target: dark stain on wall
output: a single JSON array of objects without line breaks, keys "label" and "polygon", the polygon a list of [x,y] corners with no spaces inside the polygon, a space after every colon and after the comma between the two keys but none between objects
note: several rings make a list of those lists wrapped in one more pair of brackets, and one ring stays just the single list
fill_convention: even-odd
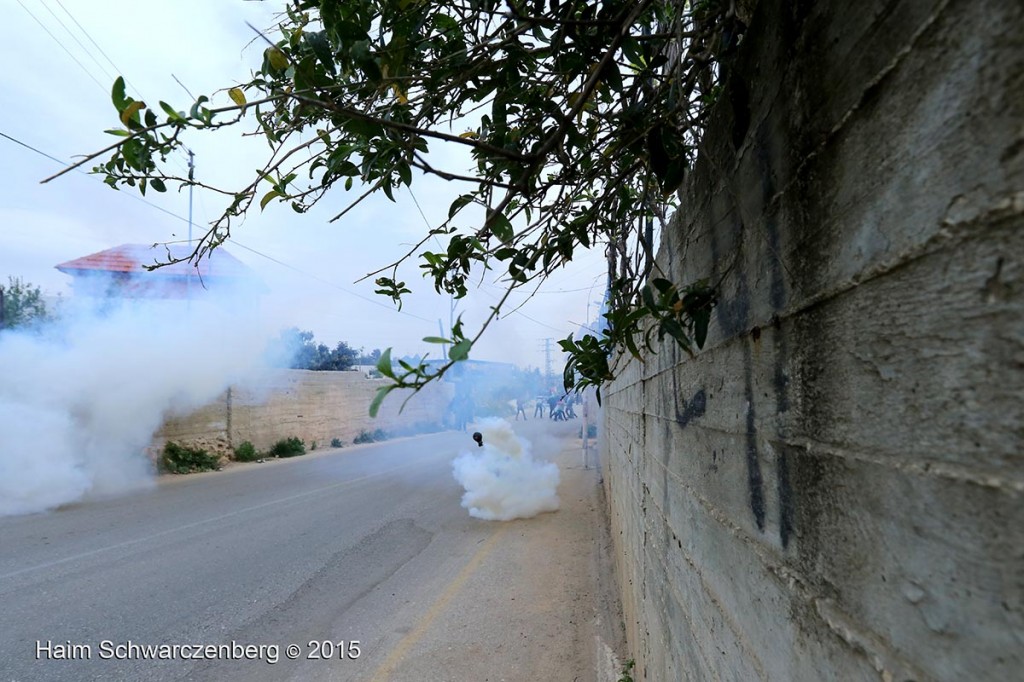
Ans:
[{"label": "dark stain on wall", "polygon": [[[747,482],[751,511],[758,529],[764,532],[766,515],[764,485],[757,443],[757,434],[754,403],[753,373],[751,351],[748,344],[744,349],[745,402],[747,406],[745,455],[747,466]],[[750,290],[744,268],[738,268],[736,277],[735,294],[731,297],[722,292],[715,310],[716,320],[725,336],[734,337],[745,334],[749,327],[750,309]],[[712,215],[712,220],[724,229],[711,229],[709,247],[712,253],[712,264],[715,280],[719,279],[719,267],[731,259],[722,256],[720,238],[728,239],[732,243],[728,246],[736,251],[736,257],[740,257],[744,244],[744,225],[737,215],[736,206],[731,204],[720,208],[728,214],[724,216]]]},{"label": "dark stain on wall", "polygon": [[765,527],[765,510],[764,485],[757,445],[757,435],[755,415],[752,372],[752,365],[749,345],[744,350],[745,380],[745,395],[747,404],[746,425],[746,446],[745,450],[748,474],[748,486],[751,509],[758,529],[763,532]]},{"label": "dark stain on wall", "polygon": [[704,416],[706,409],[706,393],[705,389],[699,389],[689,401],[685,401],[685,407],[680,411],[677,403],[675,414],[676,420],[680,428],[685,428],[692,420]]},{"label": "dark stain on wall", "polygon": [[[756,157],[761,179],[761,202],[764,207],[764,236],[767,252],[765,260],[768,269],[769,289],[769,301],[772,311],[774,349],[773,370],[773,386],[776,414],[783,415],[789,410],[789,381],[787,369],[790,361],[787,335],[782,328],[779,318],[787,303],[787,288],[779,221],[779,207],[771,205],[777,192],[777,179],[773,161],[784,157],[784,141],[772,134],[773,127],[770,123],[760,127],[756,136]],[[779,502],[779,516],[778,520],[780,539],[783,548],[787,548],[794,529],[794,496],[789,474],[789,463],[784,449],[778,449],[776,464],[776,489]],[[786,420],[778,420],[778,436],[783,440],[786,435]]]}]

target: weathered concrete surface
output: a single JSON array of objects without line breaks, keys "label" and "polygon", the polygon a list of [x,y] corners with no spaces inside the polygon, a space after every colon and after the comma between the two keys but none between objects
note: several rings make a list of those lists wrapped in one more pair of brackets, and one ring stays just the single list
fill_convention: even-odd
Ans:
[{"label": "weathered concrete surface", "polygon": [[701,160],[682,193],[684,207],[663,239],[659,262],[680,283],[706,277],[722,286],[707,347],[692,360],[668,347],[645,364],[626,364],[606,392],[604,464],[629,643],[640,680],[1003,680],[1019,678],[1024,659],[1024,111],[1024,6],[1016,0],[940,0],[794,3],[762,0],[727,81]]},{"label": "weathered concrete surface", "polygon": [[349,445],[361,431],[372,431],[379,428],[389,431],[407,430],[419,425],[436,424],[442,421],[451,398],[451,385],[433,384],[412,397],[399,414],[402,402],[408,395],[395,391],[383,403],[377,418],[371,419],[367,410],[378,388],[385,384],[385,380],[371,380],[356,372],[317,372],[301,370],[282,370],[270,373],[244,387],[234,387],[209,405],[188,414],[167,419],[154,440],[154,447],[160,447],[169,440],[197,445],[225,453],[247,439],[259,449],[265,449],[282,438],[298,437],[305,441],[308,449],[314,442],[326,448],[334,437]]}]

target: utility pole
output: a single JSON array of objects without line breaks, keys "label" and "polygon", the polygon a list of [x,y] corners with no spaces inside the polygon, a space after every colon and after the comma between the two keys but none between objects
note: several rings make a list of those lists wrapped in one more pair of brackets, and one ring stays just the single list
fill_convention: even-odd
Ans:
[{"label": "utility pole", "polygon": [[[194,152],[191,149],[187,149],[189,159],[188,164],[189,194],[188,217],[188,247],[191,251],[192,245],[193,209]],[[187,305],[190,306],[191,302],[191,284],[192,276],[186,277],[186,297]],[[195,262],[196,272],[198,272],[198,263]]]},{"label": "utility pole", "polygon": [[193,186],[194,176],[194,154],[192,150],[188,149],[188,155],[189,159],[188,164],[189,194],[188,221],[188,243],[191,248],[192,242],[193,214]]},{"label": "utility pole", "polygon": [[553,340],[552,338],[543,338],[543,348],[545,355],[545,381],[548,387],[550,387],[553,378],[552,373],[552,356],[551,358],[552,349],[551,345]]},{"label": "utility pole", "polygon": [[4,292],[4,288],[0,285],[0,330],[4,329],[5,323],[5,313]]},{"label": "utility pole", "polygon": [[[439,334],[441,338],[447,338],[444,331],[443,326],[442,319],[438,317]],[[448,344],[442,344],[443,356],[446,361],[448,358]]]}]

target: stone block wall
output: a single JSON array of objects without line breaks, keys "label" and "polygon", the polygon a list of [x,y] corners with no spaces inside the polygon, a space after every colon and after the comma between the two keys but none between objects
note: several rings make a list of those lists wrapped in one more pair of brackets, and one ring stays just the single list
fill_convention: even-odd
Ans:
[{"label": "stone block wall", "polygon": [[668,346],[645,363],[623,363],[605,398],[602,460],[629,643],[637,680],[1004,680],[1020,678],[1024,663],[1024,36],[1024,4],[1016,0],[889,0],[798,2],[760,0],[739,53],[725,68],[724,89],[697,166],[681,192],[682,206],[659,250],[659,264],[680,284],[706,277],[720,288],[708,344],[693,359]]},{"label": "stone block wall", "polygon": [[361,372],[317,372],[301,370],[280,370],[267,375],[259,381],[243,387],[234,387],[210,404],[187,415],[168,418],[154,440],[154,447],[160,447],[168,440],[200,445],[223,454],[246,439],[262,451],[282,438],[299,437],[310,447],[314,441],[321,447],[327,447],[333,438],[339,438],[348,446],[361,431],[372,431],[379,428],[391,432],[401,432],[421,425],[442,423],[453,392],[448,384],[432,384],[411,398],[400,414],[399,408],[408,394],[394,391],[384,402],[376,419],[369,418],[368,407],[378,388],[386,383],[384,379],[367,379]]}]

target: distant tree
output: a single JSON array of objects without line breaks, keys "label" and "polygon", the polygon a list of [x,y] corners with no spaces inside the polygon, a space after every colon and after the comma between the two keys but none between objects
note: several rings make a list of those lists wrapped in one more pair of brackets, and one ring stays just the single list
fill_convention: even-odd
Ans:
[{"label": "distant tree", "polygon": [[42,298],[42,294],[40,288],[27,283],[20,278],[8,277],[8,284],[2,287],[3,308],[0,314],[0,329],[10,329],[29,326],[47,321],[51,317],[50,312]]},{"label": "distant tree", "polygon": [[380,359],[382,352],[379,348],[374,348],[370,353],[366,353],[364,349],[360,349],[360,353],[357,359],[357,364],[366,365],[376,365]]},{"label": "distant tree", "polygon": [[333,350],[322,344],[318,346],[319,353],[316,366],[310,369],[329,371],[344,371],[353,367],[356,363],[358,353],[344,342],[339,341]]},{"label": "distant tree", "polygon": [[355,363],[358,353],[344,342],[340,341],[333,349],[325,344],[315,342],[313,332],[292,327],[281,332],[278,342],[285,350],[285,354],[289,359],[286,363],[287,367],[293,369],[303,369],[317,371],[344,371],[350,369]]}]

